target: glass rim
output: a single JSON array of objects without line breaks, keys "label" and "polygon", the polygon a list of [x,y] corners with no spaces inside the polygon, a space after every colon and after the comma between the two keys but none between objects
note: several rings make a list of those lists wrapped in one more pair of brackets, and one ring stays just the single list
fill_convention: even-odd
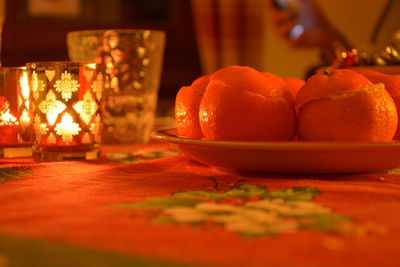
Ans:
[{"label": "glass rim", "polygon": [[25,66],[2,66],[1,65],[0,70],[7,70],[11,71],[14,70],[27,70],[27,67]]},{"label": "glass rim", "polygon": [[28,68],[31,68],[37,66],[71,66],[76,67],[74,66],[91,67],[96,67],[101,65],[94,63],[96,62],[77,61],[33,61],[31,62],[27,62],[25,66]]},{"label": "glass rim", "polygon": [[149,32],[153,34],[162,35],[160,36],[165,36],[165,31],[154,29],[138,29],[126,28],[127,29],[122,28],[110,29],[112,28],[108,29],[101,29],[83,30],[71,31],[67,32],[67,36],[72,35],[90,35],[94,34],[101,35],[109,31],[113,31],[120,34],[124,34],[139,33]]}]

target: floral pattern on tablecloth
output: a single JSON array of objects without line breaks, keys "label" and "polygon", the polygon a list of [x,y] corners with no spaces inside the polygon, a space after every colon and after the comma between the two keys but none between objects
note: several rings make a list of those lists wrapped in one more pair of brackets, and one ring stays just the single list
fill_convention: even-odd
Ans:
[{"label": "floral pattern on tablecloth", "polygon": [[142,202],[116,204],[111,207],[151,211],[158,210],[157,214],[153,219],[153,223],[168,223],[177,224],[200,225],[207,223],[212,223],[220,225],[227,231],[236,232],[249,237],[264,236],[308,230],[324,231],[345,234],[376,232],[376,227],[372,225],[358,225],[348,216],[334,212],[328,207],[313,201],[316,196],[321,193],[316,187],[294,187],[271,191],[265,187],[254,184],[237,184],[225,190],[205,190],[183,191],[176,192],[166,197],[153,197],[147,198]]},{"label": "floral pattern on tablecloth", "polygon": [[133,163],[137,163],[157,159],[175,156],[182,154],[178,151],[173,149],[138,149],[140,150],[129,151],[131,150],[121,151],[111,151],[106,153],[106,161],[110,162]]}]

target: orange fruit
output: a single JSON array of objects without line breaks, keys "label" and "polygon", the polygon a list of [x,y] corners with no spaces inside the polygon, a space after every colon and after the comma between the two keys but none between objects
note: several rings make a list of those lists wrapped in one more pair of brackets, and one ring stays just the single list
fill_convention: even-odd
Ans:
[{"label": "orange fruit", "polygon": [[199,114],[200,126],[205,138],[213,140],[269,141],[282,140],[292,140],[295,134],[296,117],[293,102],[293,98],[285,83],[278,76],[268,73],[261,73],[252,68],[243,66],[228,66],[217,71],[211,75],[209,83],[201,100]]},{"label": "orange fruit", "polygon": [[[392,97],[396,106],[397,110],[398,117],[400,117],[400,75],[390,74],[386,74],[379,72],[371,70],[359,70],[358,72],[374,83],[383,83],[385,86],[385,88],[389,93]],[[395,135],[393,139],[398,140],[400,140],[400,125],[398,125]]]},{"label": "orange fruit", "polygon": [[204,137],[199,124],[199,107],[201,99],[205,91],[207,85],[209,81],[209,75],[205,75],[198,78],[189,86],[185,86],[181,87],[176,96],[175,103],[175,118],[178,135],[185,137],[196,139]]},{"label": "orange fruit", "polygon": [[390,74],[385,74],[377,71],[369,70],[358,70],[357,72],[361,74],[373,83],[375,84],[378,83],[382,83],[384,84],[386,89],[392,97],[399,97],[400,95],[400,75]]},{"label": "orange fruit", "polygon": [[295,99],[296,97],[296,96],[301,87],[305,84],[305,81],[297,78],[291,77],[286,77],[281,79],[286,83],[292,94]]},{"label": "orange fruit", "polygon": [[271,97],[282,97],[288,101],[293,102],[293,98],[291,94],[283,80],[279,77],[271,73],[265,72],[261,73],[254,69],[250,67],[244,66],[240,66],[230,65],[232,66],[225,67],[217,71],[210,76],[210,81],[215,80],[219,80],[230,86],[233,86],[240,89],[255,93]]},{"label": "orange fruit", "polygon": [[372,84],[370,81],[361,75],[358,74],[354,71],[346,69],[338,69],[327,72],[324,72],[316,74],[310,77],[306,82],[306,83],[297,94],[296,99],[296,106],[299,107],[308,102],[332,95],[344,93],[344,92],[354,90],[371,86]]},{"label": "orange fruit", "polygon": [[343,69],[338,69],[328,73],[316,74],[310,78],[297,94],[296,105],[299,109],[297,134],[300,141],[391,141],[396,131],[398,120],[395,103],[390,95],[385,89],[383,84],[379,84],[373,85],[368,79],[354,71]]}]

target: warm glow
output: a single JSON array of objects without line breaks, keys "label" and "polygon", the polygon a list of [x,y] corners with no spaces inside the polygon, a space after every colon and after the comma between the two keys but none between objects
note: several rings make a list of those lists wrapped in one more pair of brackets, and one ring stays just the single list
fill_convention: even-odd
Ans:
[{"label": "warm glow", "polygon": [[94,69],[95,71],[96,67],[96,64],[95,63],[92,63],[88,64],[88,67]]},{"label": "warm glow", "polygon": [[40,116],[36,115],[35,115],[34,119],[34,123],[33,126],[35,130],[36,139],[39,141],[40,141],[43,135],[47,134],[48,130],[49,130],[46,124],[41,122]]},{"label": "warm glow", "polygon": [[89,133],[85,133],[85,134],[82,139],[82,143],[85,144],[90,144],[92,141],[90,137]]},{"label": "warm glow", "polygon": [[103,79],[103,75],[100,73],[99,73],[96,78],[96,80],[92,83],[91,87],[96,96],[97,100],[101,101],[100,100],[102,96]]},{"label": "warm glow", "polygon": [[100,136],[100,127],[101,119],[99,115],[98,113],[94,120],[94,122],[92,122],[89,129],[91,132],[95,137],[95,139],[96,139],[100,138],[101,134]]},{"label": "warm glow", "polygon": [[11,114],[9,109],[5,110],[7,111],[1,111],[0,114],[0,125],[17,125],[19,124],[16,118]]},{"label": "warm glow", "polygon": [[59,114],[65,110],[67,106],[60,101],[56,100],[56,96],[53,91],[49,91],[46,96],[46,99],[40,103],[38,107],[41,112],[45,114],[48,121],[50,125],[53,125],[57,119]]},{"label": "warm glow", "polygon": [[26,72],[24,72],[21,77],[19,82],[20,84],[21,91],[23,99],[26,100],[29,98],[30,92],[28,77]]},{"label": "warm glow", "polygon": [[88,70],[84,69],[83,72],[83,76],[85,77],[86,81],[90,82],[92,80],[94,73],[94,71],[92,70]]},{"label": "warm glow", "polygon": [[57,134],[61,136],[63,141],[66,143],[72,142],[73,136],[78,135],[81,130],[79,126],[79,124],[74,122],[72,116],[67,113],[65,113],[62,117],[62,119],[60,123],[56,124],[55,130]]},{"label": "warm glow", "polygon": [[65,72],[61,74],[61,78],[55,82],[54,86],[56,90],[56,91],[61,93],[62,97],[65,101],[69,101],[71,99],[74,92],[77,92],[80,85],[77,80],[73,79],[71,74],[66,71]]},{"label": "warm glow", "polygon": [[49,81],[51,82],[55,76],[55,70],[45,70],[45,74]]},{"label": "warm glow", "polygon": [[33,93],[33,96],[35,100],[39,98],[39,96],[40,92],[44,90],[44,85],[43,81],[39,79],[37,73],[35,72],[32,73],[31,82],[31,89]]},{"label": "warm glow", "polygon": [[84,96],[83,100],[80,101],[76,103],[73,107],[80,115],[81,117],[88,126],[90,124],[89,123],[95,113],[97,112],[98,106],[93,97],[90,91],[87,91]]},{"label": "warm glow", "polygon": [[29,114],[29,112],[25,109],[24,109],[20,117],[20,121],[21,125],[29,125],[29,124],[31,120]]},{"label": "warm glow", "polygon": [[57,141],[57,140],[54,134],[52,133],[50,133],[47,139],[47,142],[51,144],[55,144]]}]

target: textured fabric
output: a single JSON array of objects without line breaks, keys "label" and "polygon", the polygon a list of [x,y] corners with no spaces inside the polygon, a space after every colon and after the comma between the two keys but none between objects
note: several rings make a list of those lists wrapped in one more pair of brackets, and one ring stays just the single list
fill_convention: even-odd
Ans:
[{"label": "textured fabric", "polygon": [[[108,265],[114,258],[117,266],[124,266],[118,258],[110,257],[107,253],[126,257],[155,260],[148,266],[163,266],[167,263],[200,266],[400,266],[400,189],[399,174],[392,173],[341,175],[240,175],[221,172],[194,162],[162,143],[138,147],[106,148],[104,158],[97,162],[62,162],[38,163],[27,159],[0,165],[0,266],[13,266],[15,254],[24,259],[41,255],[42,262],[36,266],[54,266],[47,259],[46,250],[38,242],[57,244],[58,266],[70,266],[73,257],[99,258],[92,252],[103,253]],[[25,245],[6,246],[22,242],[29,239]],[[18,266],[30,266],[29,261],[25,261]],[[71,248],[81,249],[75,254],[70,252]],[[127,260],[126,267],[135,262]],[[29,245],[35,253],[29,253]]]},{"label": "textured fabric", "polygon": [[213,72],[220,68],[230,65],[247,65],[259,69],[262,67],[263,45],[263,39],[265,30],[263,21],[266,11],[266,1],[256,0],[192,0],[192,9],[201,64],[204,73],[208,74]]}]

